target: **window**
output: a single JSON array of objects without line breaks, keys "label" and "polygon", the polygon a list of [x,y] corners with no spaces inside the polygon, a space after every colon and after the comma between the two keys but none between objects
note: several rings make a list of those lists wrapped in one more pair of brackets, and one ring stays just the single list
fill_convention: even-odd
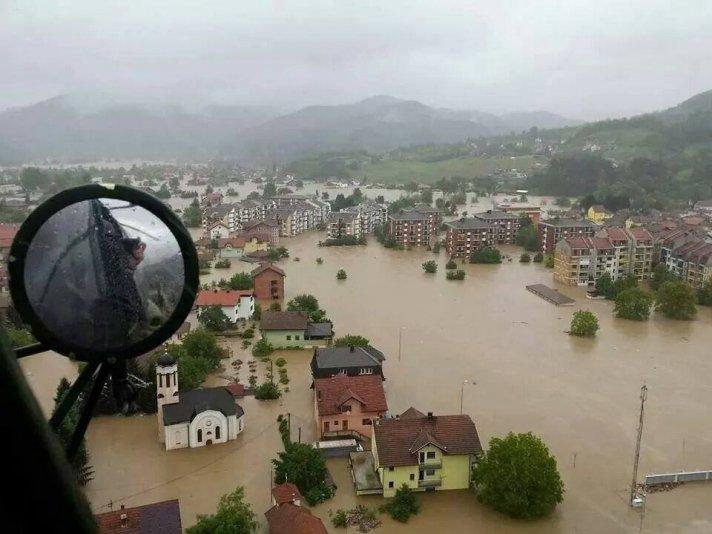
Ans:
[{"label": "window", "polygon": [[365,426],[372,425],[372,423],[371,419],[363,419],[361,424]]},{"label": "window", "polygon": [[287,335],[286,337],[287,341],[290,341],[291,339],[291,335]]},{"label": "window", "polygon": [[299,335],[295,335],[295,340],[298,341],[300,340],[300,336]]},{"label": "window", "polygon": [[389,488],[393,488],[394,486],[394,481],[389,481],[388,486]]},{"label": "window", "polygon": [[202,429],[198,429],[197,432],[197,440],[198,442],[202,442]]},{"label": "window", "polygon": [[427,458],[430,459],[434,459],[436,457],[436,453],[434,452],[427,452]]},{"label": "window", "polygon": [[351,411],[351,405],[344,405],[346,406],[342,406],[341,409],[342,412],[347,412]]},{"label": "window", "polygon": [[359,374],[364,375],[368,375],[373,374],[373,369],[369,368],[360,368],[359,370]]},{"label": "window", "polygon": [[215,431],[215,435],[216,439],[220,439],[221,437],[221,428],[220,426],[216,426]]},{"label": "window", "polygon": [[391,472],[394,471],[394,467],[392,466],[391,466],[387,469]]},{"label": "window", "polygon": [[433,476],[435,474],[435,470],[433,469],[429,469],[425,471],[425,474],[428,476]]},{"label": "window", "polygon": [[410,480],[413,481],[415,480],[415,474],[411,473],[410,476]]}]

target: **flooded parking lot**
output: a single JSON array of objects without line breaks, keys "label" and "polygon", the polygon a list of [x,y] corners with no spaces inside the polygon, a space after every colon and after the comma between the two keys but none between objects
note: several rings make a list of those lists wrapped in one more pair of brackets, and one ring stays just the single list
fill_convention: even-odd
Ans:
[{"label": "flooded parking lot", "polygon": [[[508,262],[495,266],[466,265],[467,278],[462,282],[444,280],[445,255],[422,251],[390,251],[371,241],[367,247],[318,248],[315,243],[323,236],[312,232],[284,242],[293,257],[285,261],[287,297],[312,292],[334,322],[337,335],[362,334],[386,354],[385,387],[391,412],[400,412],[411,406],[440,414],[458,412],[463,379],[477,384],[463,387],[463,410],[475,420],[484,446],[494,435],[531,431],[541,436],[557,458],[566,489],[564,502],[549,519],[525,523],[509,520],[479,504],[471,492],[421,494],[422,513],[403,526],[383,517],[382,532],[426,532],[444,528],[452,532],[702,532],[712,530],[712,485],[687,485],[671,492],[649,495],[644,517],[627,505],[641,384],[648,384],[646,423],[641,454],[640,478],[647,473],[712,467],[712,430],[707,424],[712,396],[712,310],[701,309],[697,321],[677,322],[654,316],[645,324],[613,319],[611,303],[587,300],[582,289],[561,288],[577,301],[573,307],[558,308],[524,290],[526,284],[543,283],[553,285],[551,272],[540,265]],[[156,438],[155,417],[101,417],[92,421],[88,431],[88,446],[96,473],[86,492],[96,512],[108,510],[108,503],[133,505],[179,497],[184,527],[193,524],[196,514],[213,512],[220,496],[241,484],[265,530],[263,512],[269,507],[270,459],[282,448],[275,422],[278,414],[290,412],[294,436],[302,426],[302,440],[312,441],[315,433],[307,350],[279,353],[286,358],[291,390],[282,401],[261,402],[245,398],[246,428],[236,441],[213,447],[165,452]],[[51,402],[57,380],[74,369],[63,358],[42,354],[22,363],[34,387]],[[382,499],[355,496],[345,460],[328,461],[339,488],[334,499],[315,508],[328,526],[328,511],[360,502],[375,507]],[[602,327],[596,339],[578,339],[565,334],[573,311],[584,308],[596,312]],[[419,265],[429,259],[438,259],[438,274],[426,276]],[[249,266],[236,261],[229,271],[250,270]],[[336,270],[344,268],[349,279],[337,282]],[[236,358],[245,353],[236,342],[230,344]],[[518,248],[504,250],[518,258]],[[209,385],[224,381],[215,375]],[[213,271],[218,278],[229,274]]]}]

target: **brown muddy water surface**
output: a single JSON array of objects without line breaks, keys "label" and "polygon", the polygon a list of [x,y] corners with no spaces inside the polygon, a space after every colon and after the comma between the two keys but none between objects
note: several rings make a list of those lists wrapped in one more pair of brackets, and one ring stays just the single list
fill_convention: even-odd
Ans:
[{"label": "brown muddy water surface", "polygon": [[[287,297],[306,292],[314,294],[335,324],[336,334],[362,333],[386,354],[385,387],[391,412],[398,413],[411,406],[441,414],[459,412],[461,383],[466,379],[477,382],[464,388],[463,409],[475,419],[484,447],[492,436],[530,431],[542,437],[556,457],[566,488],[565,500],[550,518],[532,522],[511,521],[478,503],[473,493],[467,491],[420,494],[421,513],[404,526],[385,517],[378,532],[563,532],[712,532],[712,483],[689,484],[666,493],[649,494],[644,516],[627,505],[641,384],[648,384],[648,394],[639,479],[648,473],[712,468],[712,426],[708,424],[712,397],[712,310],[701,309],[697,321],[677,322],[654,316],[646,323],[613,319],[611,303],[587,300],[581,289],[561,288],[577,301],[574,307],[558,308],[525,291],[526,283],[552,283],[552,272],[539,265],[513,262],[495,266],[466,265],[467,278],[460,282],[444,280],[445,255],[421,251],[389,251],[372,239],[367,247],[319,248],[314,244],[324,236],[312,232],[284,242],[293,257],[285,261]],[[108,503],[134,505],[179,497],[184,528],[194,523],[196,514],[214,513],[220,496],[241,484],[266,533],[263,512],[270,507],[270,460],[282,448],[275,422],[278,413],[292,413],[293,440],[301,426],[303,440],[313,440],[315,433],[309,371],[310,352],[284,352],[292,389],[282,401],[261,402],[245,398],[246,430],[237,440],[224,445],[166,452],[157,441],[155,417],[101,417],[90,422],[88,444],[96,475],[85,491],[96,512],[107,510]],[[48,354],[25,359],[22,365],[45,404],[50,402],[59,378],[75,371],[63,358]],[[330,530],[329,511],[359,503],[377,507],[383,499],[355,496],[345,460],[328,461],[339,488],[334,499],[315,508]],[[573,311],[587,308],[598,314],[602,329],[595,339],[576,339],[565,334]],[[436,275],[424,274],[420,263],[435,258],[441,267]],[[235,342],[230,344],[235,357],[250,358]],[[346,281],[336,281],[335,274],[341,267],[349,273]],[[230,273],[251,267],[235,261]],[[400,329],[403,341],[400,362],[397,354]],[[208,384],[225,383],[219,372]],[[217,272],[206,278],[226,276],[229,272]],[[518,259],[519,248],[506,251]]]}]

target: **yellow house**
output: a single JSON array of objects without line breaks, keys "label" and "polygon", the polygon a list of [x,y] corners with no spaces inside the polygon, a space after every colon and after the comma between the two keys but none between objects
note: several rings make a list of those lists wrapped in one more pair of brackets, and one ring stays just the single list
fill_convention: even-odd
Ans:
[{"label": "yellow house", "polygon": [[424,414],[412,407],[395,419],[382,419],[374,422],[372,445],[373,467],[382,486],[383,497],[393,497],[397,489],[404,484],[416,491],[432,491],[466,489],[470,487],[472,468],[477,457],[482,450],[475,424],[468,415],[453,415],[435,416],[431,413]]},{"label": "yellow house", "polygon": [[610,219],[614,216],[612,212],[608,211],[604,206],[600,205],[593,205],[588,209],[586,218],[591,221],[597,224],[603,224],[604,221]]}]

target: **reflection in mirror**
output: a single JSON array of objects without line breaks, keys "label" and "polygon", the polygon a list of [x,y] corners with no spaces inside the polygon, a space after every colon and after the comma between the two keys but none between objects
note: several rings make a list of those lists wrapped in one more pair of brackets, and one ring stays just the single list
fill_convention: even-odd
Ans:
[{"label": "reflection in mirror", "polygon": [[156,216],[144,208],[118,200],[104,198],[78,202],[59,211],[47,220],[32,239],[26,256],[24,278],[27,295],[34,312],[49,331],[61,340],[91,354],[92,350],[110,351],[123,349],[142,341],[167,321],[179,302],[184,286],[184,266],[179,244],[167,226]]}]

